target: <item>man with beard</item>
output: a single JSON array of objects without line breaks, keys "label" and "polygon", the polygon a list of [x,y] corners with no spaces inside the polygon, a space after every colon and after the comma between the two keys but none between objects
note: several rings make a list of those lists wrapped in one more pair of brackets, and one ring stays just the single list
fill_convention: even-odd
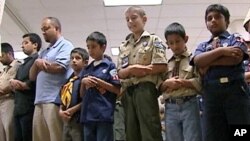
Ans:
[{"label": "man with beard", "polygon": [[32,66],[30,72],[30,80],[36,80],[36,87],[35,108],[33,120],[33,141],[62,141],[62,123],[61,119],[58,114],[59,108],[55,101],[61,87],[67,79],[68,70],[70,59],[70,53],[73,48],[72,43],[65,39],[61,34],[61,26],[60,22],[57,18],[53,17],[45,17],[42,21],[41,29],[46,42],[50,43],[49,46],[40,53],[39,57]]},{"label": "man with beard", "polygon": [[1,43],[1,46],[2,56],[0,56],[0,62],[4,65],[6,66],[3,71],[0,75],[0,123],[0,140],[3,141],[14,141],[13,120],[14,102],[14,98],[11,87],[10,86],[10,79],[14,78],[16,75],[17,70],[21,63],[18,61],[14,59],[14,52],[12,46],[8,43]]}]

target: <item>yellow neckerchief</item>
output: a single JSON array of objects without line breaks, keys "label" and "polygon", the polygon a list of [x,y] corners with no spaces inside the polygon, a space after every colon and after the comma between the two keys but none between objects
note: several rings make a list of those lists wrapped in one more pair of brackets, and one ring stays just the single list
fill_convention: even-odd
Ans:
[{"label": "yellow neckerchief", "polygon": [[75,76],[69,80],[69,82],[64,85],[61,91],[61,99],[63,106],[67,107],[66,108],[66,109],[69,108],[71,102],[71,98],[73,86],[73,83],[77,78],[78,80],[78,76]]}]

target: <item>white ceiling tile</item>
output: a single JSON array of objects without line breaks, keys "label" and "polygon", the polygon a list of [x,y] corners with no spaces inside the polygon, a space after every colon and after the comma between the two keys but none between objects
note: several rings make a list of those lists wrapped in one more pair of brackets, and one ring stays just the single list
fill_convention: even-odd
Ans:
[{"label": "white ceiling tile", "polygon": [[107,19],[119,19],[124,21],[125,23],[125,11],[127,7],[126,6],[123,6],[119,7],[105,7],[105,14],[107,15],[105,15]]},{"label": "white ceiling tile", "polygon": [[221,0],[188,0],[190,1],[184,0],[164,0],[163,4],[165,5],[176,4],[201,4],[199,3],[206,4],[217,3]]},{"label": "white ceiling tile", "polygon": [[[47,16],[55,16],[61,21],[62,27],[62,34],[68,39],[72,41],[74,45],[86,48],[85,40],[90,33],[97,30],[103,32],[106,36],[108,43],[108,47],[106,51],[107,54],[111,55],[109,47],[115,46],[119,46],[126,36],[130,32],[127,27],[124,14],[125,10],[128,6],[114,7],[103,7],[103,0],[72,0],[68,1],[54,0],[16,0],[7,2],[13,12],[30,28],[32,32],[35,32],[41,35],[40,26],[42,19]],[[208,39],[210,35],[206,28],[204,18],[205,10],[208,5],[214,3],[221,3],[227,7],[231,14],[231,21],[235,20],[244,19],[247,12],[250,6],[250,0],[243,0],[239,1],[233,0],[194,0],[190,1],[184,0],[163,0],[163,5],[159,6],[141,6],[144,8],[148,18],[145,29],[152,33],[154,33],[164,40],[164,30],[171,22],[179,22],[184,26],[189,37],[189,41],[186,45],[193,50],[199,43]],[[3,41],[7,41],[14,45],[16,50],[20,50],[20,45],[22,32],[15,22],[9,17],[4,16],[2,28],[0,28]],[[167,56],[171,56],[172,54],[170,50],[167,51]],[[46,47],[48,44],[44,42],[43,47]],[[116,60],[116,57],[111,57]]]},{"label": "white ceiling tile", "polygon": [[205,12],[205,8],[208,6],[205,4],[179,4],[177,5],[166,5],[162,6],[162,9],[160,14],[160,18],[169,17],[200,17],[204,17]]},{"label": "white ceiling tile", "polygon": [[[248,0],[239,0],[241,1],[233,0],[220,0],[220,3],[226,4],[227,3],[240,4],[244,4],[245,3],[246,4],[250,4],[250,1]],[[247,5],[249,6],[250,6],[250,5]]]},{"label": "white ceiling tile", "polygon": [[106,20],[107,24],[107,29],[110,31],[115,30],[128,29],[125,19],[108,19]]},{"label": "white ceiling tile", "polygon": [[189,17],[184,17],[180,18],[182,17],[174,18],[174,17],[172,18],[161,18],[159,19],[159,23],[158,28],[163,29],[164,29],[170,24],[174,22],[177,22],[183,25],[185,29],[186,28],[203,28],[207,25],[205,25],[205,21],[202,17],[202,20],[201,18],[191,17],[187,18]]}]

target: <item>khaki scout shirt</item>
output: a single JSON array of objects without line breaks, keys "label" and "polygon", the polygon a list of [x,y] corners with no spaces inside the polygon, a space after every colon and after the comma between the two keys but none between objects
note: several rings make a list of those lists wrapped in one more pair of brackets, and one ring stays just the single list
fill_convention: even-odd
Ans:
[{"label": "khaki scout shirt", "polygon": [[[17,71],[18,67],[22,64],[17,60],[14,60],[10,65],[5,67],[3,72],[0,75],[0,89],[4,89],[8,87],[9,85],[10,87],[10,83],[9,80],[15,78]],[[7,94],[0,94],[0,99],[7,98],[13,96],[9,93],[5,93]]]},{"label": "khaki scout shirt", "polygon": [[[134,40],[133,36],[130,36],[130,37],[126,42],[121,45],[120,46],[120,53],[118,57],[118,72],[120,68],[125,68],[129,65],[139,64],[141,65],[160,64],[167,64],[167,60],[165,55],[165,51],[166,47],[163,45],[161,40],[158,36],[149,34],[147,31],[144,31],[140,38],[136,41]],[[157,85],[157,86],[161,83],[163,79],[161,74],[156,74],[158,75],[148,75],[144,77],[141,78],[133,77],[126,79],[121,79],[122,88],[122,92],[128,87],[132,85],[135,85],[141,82],[151,82]]]},{"label": "khaki scout shirt", "polygon": [[175,56],[175,55],[170,58],[168,62],[168,69],[167,78],[171,78],[173,73],[173,71],[175,64],[175,60],[176,58],[181,59],[180,61],[179,74],[179,78],[183,79],[187,79],[191,80],[192,85],[196,88],[195,89],[187,88],[181,88],[168,93],[164,92],[163,95],[164,100],[170,97],[178,97],[189,96],[198,94],[201,90],[201,83],[200,78],[197,73],[193,66],[189,65],[191,54],[191,52],[187,51],[180,56]]}]

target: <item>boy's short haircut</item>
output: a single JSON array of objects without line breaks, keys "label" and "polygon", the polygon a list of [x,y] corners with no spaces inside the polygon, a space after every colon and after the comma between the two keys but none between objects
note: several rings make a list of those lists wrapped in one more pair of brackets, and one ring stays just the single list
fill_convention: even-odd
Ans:
[{"label": "boy's short haircut", "polygon": [[1,52],[8,53],[12,53],[14,56],[14,52],[13,48],[9,43],[5,42],[3,43],[1,43]]},{"label": "boy's short haircut", "polygon": [[131,6],[127,8],[125,12],[134,10],[142,17],[146,15],[145,11],[142,7],[138,6]]},{"label": "boy's short haircut", "polygon": [[211,12],[218,12],[222,14],[225,18],[226,21],[229,25],[230,21],[230,14],[228,9],[224,6],[220,4],[211,4],[213,5],[209,5],[206,10],[205,15],[205,21],[207,21],[207,15]]},{"label": "boy's short haircut", "polygon": [[86,49],[78,47],[76,48],[75,48],[71,51],[71,55],[74,53],[78,53],[82,58],[84,61],[90,60],[89,59],[89,55],[87,51],[86,50]]},{"label": "boy's short haircut", "polygon": [[174,34],[176,34],[180,36],[184,39],[185,39],[186,35],[184,27],[180,24],[176,22],[173,23],[167,26],[167,28],[166,28],[164,33],[166,40],[167,38],[167,36]]},{"label": "boy's short haircut", "polygon": [[35,33],[26,33],[28,34],[25,34],[21,37],[24,38],[29,37],[29,39],[33,45],[34,44],[37,43],[37,51],[39,51],[42,45],[42,41],[39,35]]},{"label": "boy's short haircut", "polygon": [[96,31],[94,32],[93,32],[87,37],[86,41],[95,41],[96,42],[101,46],[105,45],[106,46],[107,45],[107,41],[105,35],[103,33]]}]

